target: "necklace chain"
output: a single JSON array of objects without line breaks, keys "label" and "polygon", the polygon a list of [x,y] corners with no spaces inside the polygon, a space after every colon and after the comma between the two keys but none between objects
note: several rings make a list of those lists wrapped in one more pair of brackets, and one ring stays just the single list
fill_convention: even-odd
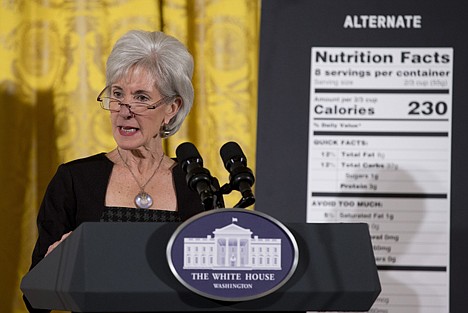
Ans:
[{"label": "necklace chain", "polygon": [[119,148],[117,148],[117,151],[121,160],[122,160],[126,168],[127,168],[139,187],[141,192],[146,193],[144,189],[151,180],[155,175],[158,171],[162,163],[162,161],[164,157],[164,153],[162,153],[162,154],[157,167],[151,176],[146,182],[144,185],[140,185],[140,184],[134,173],[132,171],[127,163],[123,158]]}]

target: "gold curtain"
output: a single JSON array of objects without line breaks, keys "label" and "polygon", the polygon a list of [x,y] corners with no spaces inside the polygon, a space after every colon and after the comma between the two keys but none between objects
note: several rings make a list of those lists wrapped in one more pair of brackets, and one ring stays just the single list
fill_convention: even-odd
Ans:
[{"label": "gold curtain", "polygon": [[[38,207],[47,184],[60,163],[111,149],[115,146],[110,130],[108,114],[100,109],[94,98],[104,85],[105,60],[117,38],[130,29],[161,30],[176,37],[187,45],[195,58],[195,101],[193,109],[179,133],[165,142],[167,155],[175,156],[175,148],[184,141],[191,141],[198,147],[206,165],[222,184],[229,178],[219,156],[219,149],[225,142],[233,140],[241,145],[249,161],[249,167],[255,169],[257,94],[257,75],[259,32],[260,0],[164,0],[160,1],[140,0],[13,0],[0,2],[0,150],[0,207],[2,214],[0,220],[0,313],[25,313],[18,284],[29,267],[32,249],[37,235],[35,223]],[[239,198],[238,193],[227,197],[227,206],[232,206]]]}]

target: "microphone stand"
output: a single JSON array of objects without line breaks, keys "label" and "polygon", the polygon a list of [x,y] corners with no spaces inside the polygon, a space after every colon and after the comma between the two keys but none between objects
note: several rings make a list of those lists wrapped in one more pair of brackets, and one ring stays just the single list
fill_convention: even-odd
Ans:
[{"label": "microphone stand", "polygon": [[[246,208],[249,206],[253,205],[255,202],[255,198],[252,192],[248,191],[249,192],[241,192],[242,196],[238,203],[233,207],[235,208]],[[222,194],[230,194],[233,190],[233,189],[230,183],[226,183],[214,193],[217,195],[219,194],[222,199]],[[217,207],[220,208],[222,207]]]},{"label": "microphone stand", "polygon": [[[212,175],[211,180],[212,181],[211,185],[214,197],[213,202],[213,208],[217,209],[224,208],[225,208],[225,204],[223,196],[223,189],[222,187],[220,188],[219,182],[217,178],[213,176]],[[205,210],[207,210],[206,208],[205,206]]]}]

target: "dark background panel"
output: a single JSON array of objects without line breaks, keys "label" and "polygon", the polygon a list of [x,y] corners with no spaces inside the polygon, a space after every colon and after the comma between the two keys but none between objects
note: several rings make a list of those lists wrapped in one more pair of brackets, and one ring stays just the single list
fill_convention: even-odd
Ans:
[{"label": "dark background panel", "polygon": [[[451,209],[451,249],[450,264],[451,312],[464,312],[464,289],[468,284],[468,271],[465,266],[468,255],[467,247],[468,235],[468,207],[465,192],[468,169],[467,161],[468,111],[468,20],[464,2],[451,0],[447,1],[398,0],[394,1],[368,0],[276,0],[262,2],[259,86],[259,100],[256,175],[256,210],[263,211],[285,222],[303,222],[306,218],[310,75],[310,55],[312,46],[352,47],[454,47],[452,138]],[[343,29],[343,23],[346,15],[374,14],[422,15],[422,29]]]}]

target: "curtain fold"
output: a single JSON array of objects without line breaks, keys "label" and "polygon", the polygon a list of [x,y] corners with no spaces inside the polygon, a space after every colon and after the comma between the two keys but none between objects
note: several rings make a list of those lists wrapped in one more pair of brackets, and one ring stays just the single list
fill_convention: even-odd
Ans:
[{"label": "curtain fold", "polygon": [[[166,154],[175,157],[175,149],[181,142],[190,141],[196,145],[204,159],[205,165],[222,184],[228,181],[228,175],[219,156],[219,149],[226,141],[236,141],[241,145],[253,171],[255,166],[257,103],[257,82],[260,0],[163,0],[157,1],[135,0],[25,0],[0,2],[0,105],[2,109],[0,139],[0,207],[2,214],[0,221],[0,312],[26,313],[19,288],[21,278],[28,270],[32,249],[37,235],[35,221],[38,208],[46,187],[59,164],[70,160],[113,149],[115,145],[110,129],[109,115],[100,109],[95,97],[105,84],[105,61],[115,40],[130,29],[161,30],[177,38],[187,45],[195,60],[195,101],[193,109],[179,133],[165,141]],[[240,196],[235,193],[226,198],[227,206],[233,206]]]},{"label": "curtain fold", "polygon": [[[194,56],[195,62],[194,82],[195,94],[194,108],[177,135],[167,141],[167,151],[172,154],[178,145],[185,141],[193,142],[199,150],[205,165],[222,184],[228,181],[228,175],[219,156],[219,150],[224,143],[230,141],[237,141],[243,149],[248,161],[248,165],[253,169],[256,143],[258,46],[259,38],[259,1],[180,1],[163,1],[163,30],[168,33],[184,41]],[[226,206],[233,206],[240,196],[234,193],[226,197]]]}]

